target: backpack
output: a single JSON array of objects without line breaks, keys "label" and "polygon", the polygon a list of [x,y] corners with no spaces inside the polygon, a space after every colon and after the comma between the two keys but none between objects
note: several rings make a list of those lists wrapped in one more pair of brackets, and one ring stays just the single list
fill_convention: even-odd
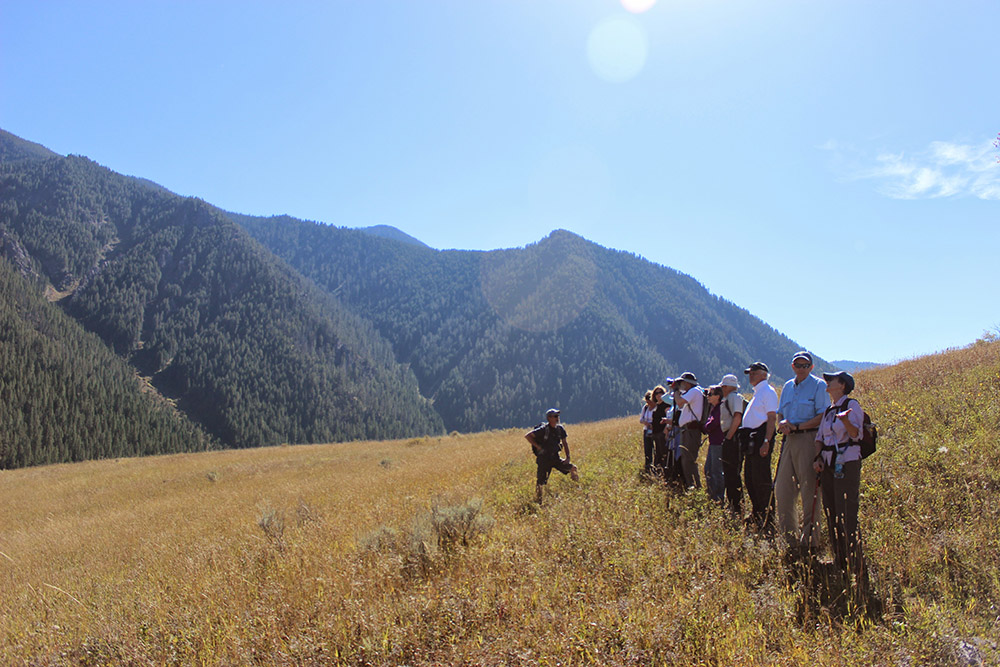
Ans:
[{"label": "backpack", "polygon": [[[863,423],[859,433],[860,439],[850,441],[851,444],[860,444],[861,450],[861,458],[864,459],[876,452],[877,446],[878,433],[876,424],[872,421],[868,413],[862,409],[863,415]],[[837,409],[838,406],[832,405],[825,410],[824,419],[829,412]],[[850,400],[854,400],[857,404],[859,409],[861,409],[860,403],[855,399],[848,399],[844,406],[849,406]]]},{"label": "backpack", "polygon": [[861,453],[862,459],[866,458],[875,452],[877,448],[877,442],[878,436],[877,427],[871,419],[868,413],[864,413],[860,445],[861,443]]},{"label": "backpack", "polygon": [[[746,397],[740,394],[742,401],[742,405],[741,414],[746,415],[747,407],[748,409],[749,402]],[[727,412],[729,413],[731,418],[736,416],[729,407],[728,401],[724,398],[722,401],[722,404]]]},{"label": "backpack", "polygon": [[[554,450],[557,452],[562,450],[561,440],[562,435],[559,429],[563,425],[559,424],[554,428],[547,422],[541,422],[531,432],[544,428],[544,434],[541,440],[536,439],[536,443],[542,451],[541,454],[551,453],[547,446],[554,433],[558,443],[558,449]],[[533,452],[536,456],[540,454],[531,446],[532,454]]]},{"label": "backpack", "polygon": [[[686,428],[696,429],[703,433],[707,433],[706,425],[711,415],[712,409],[708,401],[708,390],[698,387],[701,391],[703,400],[702,413],[695,421],[685,424]],[[681,411],[677,411],[674,419],[675,423],[679,420]],[[693,415],[695,409],[688,404]]]}]

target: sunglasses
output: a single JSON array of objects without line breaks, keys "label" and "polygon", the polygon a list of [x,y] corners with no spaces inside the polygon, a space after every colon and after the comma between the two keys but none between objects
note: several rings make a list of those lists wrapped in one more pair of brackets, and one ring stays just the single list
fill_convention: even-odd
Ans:
[{"label": "sunglasses", "polygon": [[795,363],[793,364],[794,368],[805,369],[810,367],[810,364],[806,363]]}]

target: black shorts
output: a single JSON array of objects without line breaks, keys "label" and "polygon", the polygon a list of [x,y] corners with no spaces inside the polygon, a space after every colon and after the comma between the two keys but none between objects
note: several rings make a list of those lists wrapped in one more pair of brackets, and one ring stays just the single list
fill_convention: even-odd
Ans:
[{"label": "black shorts", "polygon": [[542,486],[546,484],[552,470],[555,469],[565,475],[572,471],[573,465],[568,461],[563,459],[557,454],[544,454],[536,456],[537,470],[537,484]]}]

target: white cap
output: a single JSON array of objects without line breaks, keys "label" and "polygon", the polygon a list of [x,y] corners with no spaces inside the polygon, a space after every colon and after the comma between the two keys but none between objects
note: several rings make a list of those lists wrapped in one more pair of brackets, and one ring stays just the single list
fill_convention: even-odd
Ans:
[{"label": "white cap", "polygon": [[732,374],[726,374],[722,379],[720,383],[721,386],[728,386],[733,387],[738,389],[740,385],[736,376]]}]

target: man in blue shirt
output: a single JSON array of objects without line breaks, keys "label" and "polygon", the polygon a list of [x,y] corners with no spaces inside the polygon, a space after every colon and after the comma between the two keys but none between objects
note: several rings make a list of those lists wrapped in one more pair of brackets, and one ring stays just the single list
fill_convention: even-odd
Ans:
[{"label": "man in blue shirt", "polygon": [[[778,412],[778,431],[785,436],[775,476],[775,503],[779,530],[790,548],[817,548],[819,533],[813,529],[816,516],[822,516],[822,504],[816,493],[816,477],[813,467],[817,429],[830,402],[826,382],[811,373],[814,367],[813,358],[809,352],[799,351],[793,356],[792,367],[795,377],[784,384],[780,398]],[[801,517],[797,506],[801,499]]]}]

